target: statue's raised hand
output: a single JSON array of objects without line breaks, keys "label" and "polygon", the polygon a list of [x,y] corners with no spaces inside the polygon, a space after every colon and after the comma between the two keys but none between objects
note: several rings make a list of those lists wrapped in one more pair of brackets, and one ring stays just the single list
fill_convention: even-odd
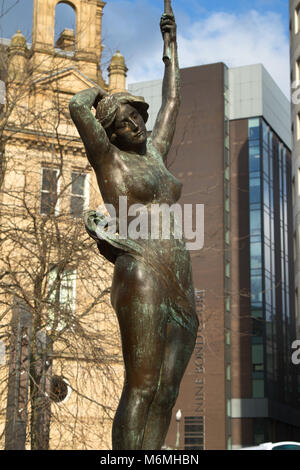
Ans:
[{"label": "statue's raised hand", "polygon": [[160,23],[160,27],[161,31],[164,41],[176,41],[176,30],[177,28],[174,15],[164,13],[161,18]]}]

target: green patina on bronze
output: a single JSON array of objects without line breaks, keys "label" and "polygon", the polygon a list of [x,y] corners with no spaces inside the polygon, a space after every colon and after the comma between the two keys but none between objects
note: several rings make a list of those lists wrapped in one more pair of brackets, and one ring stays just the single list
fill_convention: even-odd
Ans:
[{"label": "green patina on bronze", "polygon": [[[173,224],[170,233],[170,239],[141,239],[121,238],[117,229],[116,233],[110,233],[103,224],[103,215],[90,211],[84,215],[87,232],[96,240],[100,253],[115,265],[111,293],[111,301],[119,321],[126,375],[121,399],[114,419],[112,439],[114,450],[139,449],[155,450],[161,448],[165,439],[182,377],[194,348],[198,325],[195,306],[190,257],[183,238],[176,240]],[[148,117],[148,106],[141,97],[134,97],[127,93],[111,95],[98,88],[85,90],[74,96],[70,103],[70,112],[73,120],[85,145],[87,156],[95,172],[104,203],[115,207],[117,227],[122,222],[119,207],[119,196],[127,196],[128,207],[138,203],[144,205],[150,214],[152,204],[166,204],[170,206],[180,199],[182,184],[167,170],[165,163],[173,138],[180,101],[180,77],[177,54],[176,25],[172,11],[168,10],[161,18],[161,26],[166,54],[164,58],[165,66],[162,94],[162,105],[150,138],[148,140],[145,124]],[[90,112],[93,105],[96,110],[96,117]],[[97,228],[101,222],[102,226],[101,235]],[[133,219],[128,217],[128,227]]]}]

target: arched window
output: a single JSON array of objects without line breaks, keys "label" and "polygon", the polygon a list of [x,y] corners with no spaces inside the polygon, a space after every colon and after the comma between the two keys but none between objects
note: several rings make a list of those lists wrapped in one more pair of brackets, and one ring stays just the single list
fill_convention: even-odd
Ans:
[{"label": "arched window", "polygon": [[75,51],[76,22],[76,12],[74,8],[67,2],[61,2],[57,4],[55,11],[55,34],[54,38],[55,46],[59,49],[67,51]]}]

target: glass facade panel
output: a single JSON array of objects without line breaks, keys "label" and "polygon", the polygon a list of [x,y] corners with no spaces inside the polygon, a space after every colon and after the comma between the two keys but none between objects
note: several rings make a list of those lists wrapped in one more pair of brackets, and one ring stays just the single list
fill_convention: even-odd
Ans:
[{"label": "glass facade panel", "polygon": [[262,284],[262,276],[260,275],[252,275],[251,278],[251,300],[254,302],[262,302],[262,293],[263,289]]},{"label": "glass facade panel", "polygon": [[253,398],[263,398],[264,396],[264,379],[253,379],[252,384],[252,392]]},{"label": "glass facade panel", "polygon": [[259,172],[260,170],[260,149],[259,145],[255,145],[255,146],[249,148],[249,171],[252,172]]},{"label": "glass facade panel", "polygon": [[254,234],[257,233],[260,235],[261,233],[261,212],[258,210],[253,210],[251,211],[250,212],[250,233]]},{"label": "glass facade panel", "polygon": [[250,246],[251,265],[252,269],[261,269],[262,267],[262,246],[260,242],[252,242]]},{"label": "glass facade panel", "polygon": [[[290,335],[290,314],[289,270],[288,262],[290,254],[288,224],[288,202],[290,182],[290,163],[288,157],[287,150],[274,134],[272,130],[262,118],[249,119],[249,206],[250,240],[250,272],[252,335],[252,392],[254,398],[262,398],[267,393],[270,398],[278,398],[279,388],[279,382],[285,381],[286,390],[290,389],[291,378],[289,374],[283,379],[278,376],[278,347],[279,335],[283,350],[284,361],[288,364],[288,346],[291,340]],[[275,215],[274,207],[278,208]],[[276,184],[276,192],[273,190]]]},{"label": "glass facade panel", "polygon": [[258,177],[252,177],[250,180],[250,196],[249,194],[250,200],[250,204],[255,203],[260,203],[261,199],[261,185],[260,178]]},{"label": "glass facade panel", "polygon": [[255,364],[263,364],[264,360],[264,352],[263,345],[261,344],[254,344],[256,345],[252,345],[252,363]]},{"label": "glass facade panel", "polygon": [[260,140],[260,119],[258,118],[256,119],[251,119],[249,123],[249,140],[253,141],[256,140]]},{"label": "glass facade panel", "polygon": [[270,239],[270,215],[268,211],[264,211],[264,235],[265,239]]}]

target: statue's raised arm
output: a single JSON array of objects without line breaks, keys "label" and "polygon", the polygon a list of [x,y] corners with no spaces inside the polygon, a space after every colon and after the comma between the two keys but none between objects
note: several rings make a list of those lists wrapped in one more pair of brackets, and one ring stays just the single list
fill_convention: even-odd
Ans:
[{"label": "statue's raised arm", "polygon": [[69,110],[73,121],[76,126],[79,133],[85,146],[87,156],[90,163],[95,170],[101,165],[103,155],[110,153],[111,145],[105,130],[96,117],[92,114],[91,109],[93,106],[96,110],[98,104],[104,97],[108,97],[108,93],[99,87],[96,87],[81,91],[72,98],[69,104]]},{"label": "statue's raised arm", "polygon": [[165,13],[161,16],[160,26],[164,42],[164,54],[163,58],[165,65],[165,70],[162,89],[162,104],[156,120],[152,135],[152,140],[153,144],[158,150],[165,162],[169,150],[171,146],[175,130],[177,117],[180,104],[180,74],[178,62],[176,30],[177,28],[173,12],[170,4],[170,0],[165,0]]}]

